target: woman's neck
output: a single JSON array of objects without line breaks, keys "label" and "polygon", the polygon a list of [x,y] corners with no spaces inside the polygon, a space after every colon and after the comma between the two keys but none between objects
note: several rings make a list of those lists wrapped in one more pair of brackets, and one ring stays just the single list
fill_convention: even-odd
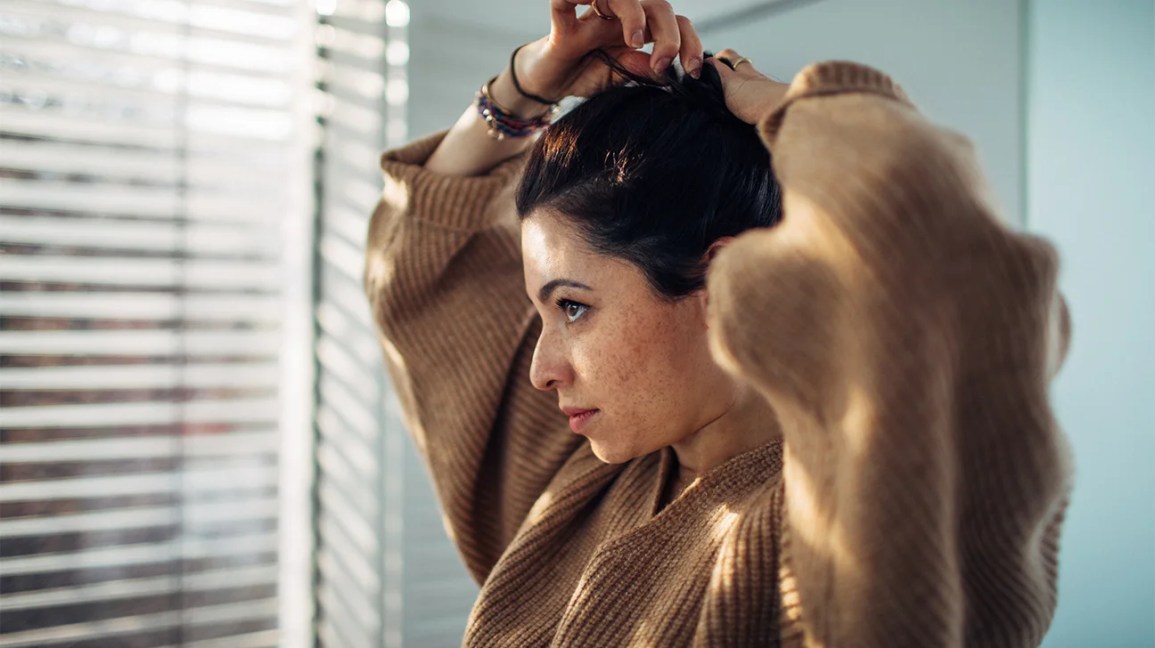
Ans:
[{"label": "woman's neck", "polygon": [[694,432],[672,445],[678,461],[678,468],[672,481],[683,488],[708,471],[743,453],[762,446],[782,437],[776,416],[764,398],[748,386],[738,384],[735,388],[735,397],[731,404],[719,415]]}]

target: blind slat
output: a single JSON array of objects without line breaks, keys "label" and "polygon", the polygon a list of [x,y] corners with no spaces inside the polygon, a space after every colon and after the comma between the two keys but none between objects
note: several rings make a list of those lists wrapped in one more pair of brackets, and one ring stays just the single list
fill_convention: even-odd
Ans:
[{"label": "blind slat", "polygon": [[196,38],[170,32],[122,29],[106,25],[98,33],[95,27],[88,29],[73,27],[66,36],[66,40],[45,40],[45,32],[51,30],[42,16],[9,15],[5,24],[0,26],[0,33],[6,41],[5,49],[11,56],[25,60],[38,56],[61,61],[90,61],[101,66],[129,66],[144,70],[157,70],[171,65],[173,61],[180,61],[186,69],[227,72],[255,75],[283,74],[290,71],[282,47],[257,45],[243,40]]},{"label": "blind slat", "polygon": [[380,592],[382,585],[375,567],[370,559],[372,553],[366,551],[349,540],[343,529],[333,523],[332,519],[320,519],[317,527],[326,535],[326,551],[318,557],[318,568],[334,576],[334,581],[357,592],[365,600]]},{"label": "blind slat", "polygon": [[39,573],[103,569],[169,562],[175,560],[191,560],[211,558],[221,559],[276,552],[278,544],[276,534],[267,532],[256,534],[240,534],[204,539],[193,536],[162,542],[136,544],[69,552],[41,554],[0,559],[0,571],[7,576],[14,576]]},{"label": "blind slat", "polygon": [[[341,345],[340,341],[326,335],[320,335],[317,340],[316,355],[320,366],[326,370],[326,375],[338,380],[362,402],[370,401],[375,397],[374,390],[375,377],[363,364],[363,356],[355,356],[352,351]],[[373,353],[367,357],[373,357]]]},{"label": "blind slat", "polygon": [[127,617],[53,626],[44,629],[28,630],[0,635],[0,648],[21,648],[39,646],[52,642],[56,643],[73,640],[89,639],[100,639],[175,626],[181,622],[181,614],[177,612],[162,612],[158,613],[135,615]]},{"label": "blind slat", "polygon": [[279,377],[279,368],[276,364],[207,363],[171,365],[157,364],[128,366],[82,366],[17,369],[0,368],[0,389],[81,391],[103,389],[154,389],[182,387],[203,389],[210,388],[255,388],[276,389]]},{"label": "blind slat", "polygon": [[58,282],[82,284],[118,285],[247,291],[258,290],[275,293],[281,279],[280,268],[272,263],[247,261],[194,259],[190,260],[159,259],[87,258],[71,256],[25,255],[8,254],[0,258],[0,281],[43,282]]},{"label": "blind slat", "polygon": [[135,495],[143,492],[160,494],[184,492],[194,497],[221,491],[258,489],[277,486],[277,475],[275,469],[257,466],[241,469],[187,470],[178,475],[170,472],[161,472],[66,479],[41,479],[26,481],[12,481],[0,483],[0,502],[67,499],[88,499]]},{"label": "blind slat", "polygon": [[[351,586],[331,587],[336,597],[340,599],[342,606],[346,608],[358,619],[375,619],[380,614],[373,609],[370,603],[372,592]],[[352,584],[356,582],[356,576],[347,569],[334,563],[334,552],[328,552],[318,558],[318,569],[326,580],[332,583]]]},{"label": "blind slat", "polygon": [[[26,173],[83,175],[105,182],[144,182],[172,186],[186,181],[193,186],[219,190],[242,187],[249,192],[278,190],[284,184],[277,176],[285,170],[281,161],[256,157],[249,159],[232,159],[212,154],[188,155],[175,150],[134,148],[125,149],[72,142],[55,142],[39,140],[24,141],[9,139],[1,144],[4,154],[0,161],[3,167]],[[248,172],[256,162],[275,175],[253,178]],[[6,189],[19,188],[14,184],[6,185]],[[10,199],[6,190],[0,198]]]},{"label": "blind slat", "polygon": [[111,509],[62,515],[58,514],[38,517],[23,517],[0,520],[0,539],[28,536],[38,536],[62,533],[90,532],[113,528],[120,530],[181,525],[187,528],[224,522],[272,520],[277,515],[277,503],[275,499],[261,498],[252,500],[236,499],[227,508],[215,503],[210,505],[186,504],[179,508],[168,505],[148,507],[135,507],[121,510]]},{"label": "blind slat", "polygon": [[[13,428],[88,427],[167,425],[179,423],[270,423],[276,421],[279,412],[277,399],[273,398],[251,399],[175,402],[103,403],[98,404],[29,406],[5,408],[0,415],[0,426]],[[13,460],[7,451],[7,461]]]},{"label": "blind slat", "polygon": [[189,33],[201,35],[244,36],[246,40],[284,43],[294,36],[296,27],[291,20],[281,16],[206,6],[203,2],[187,4],[171,0],[154,0],[150,2],[136,2],[132,0],[104,0],[100,2],[64,0],[6,0],[4,12],[33,17],[46,17],[57,23],[77,24],[110,25],[126,29],[162,30],[166,28],[175,32],[186,29]]},{"label": "blind slat", "polygon": [[0,178],[0,206],[11,208],[74,211],[144,216],[181,213],[184,204],[181,197],[174,192],[172,187],[156,186],[136,186],[131,193],[126,191],[124,185],[86,182],[49,181],[41,179],[34,181]]},{"label": "blind slat", "polygon": [[16,92],[32,90],[60,97],[76,91],[83,92],[85,102],[100,103],[131,104],[138,110],[172,111],[174,116],[191,102],[203,105],[243,106],[255,109],[288,109],[292,98],[286,83],[259,77],[246,78],[242,75],[208,71],[190,71],[176,60],[168,67],[150,70],[135,69],[133,78],[125,79],[121,68],[98,68],[89,62],[79,67],[75,62],[46,59],[33,51],[25,62],[35,71],[8,70],[0,84]]},{"label": "blind slat", "polygon": [[239,356],[253,358],[273,356],[279,349],[279,341],[267,331],[236,330],[232,331],[195,331],[153,330],[109,331],[91,330],[82,332],[68,331],[0,331],[0,354],[39,354],[53,356],[83,356],[94,357],[108,356],[129,357],[174,356],[179,355],[220,357],[225,356]]},{"label": "blind slat", "polygon": [[4,600],[6,610],[32,609],[71,604],[80,604],[100,601],[172,594],[179,591],[193,593],[235,587],[267,585],[276,584],[277,568],[268,566],[234,568],[187,574],[110,581],[7,595]]},{"label": "blind slat", "polygon": [[321,520],[331,520],[333,524],[344,531],[344,537],[350,541],[354,547],[366,553],[371,553],[375,540],[376,532],[370,521],[359,515],[354,508],[344,503],[339,491],[334,490],[326,481],[322,480],[318,490],[323,512]]},{"label": "blind slat", "polygon": [[275,648],[281,645],[281,633],[278,629],[241,634],[235,634],[228,637],[184,642],[180,648]]},{"label": "blind slat", "polygon": [[181,438],[133,436],[127,444],[124,438],[57,441],[38,443],[11,443],[4,445],[5,463],[101,461],[128,459],[149,459],[175,457],[182,453],[186,456],[243,456],[247,454],[276,452],[276,443],[271,434],[275,428],[254,427],[219,435],[198,435]]},{"label": "blind slat", "polygon": [[17,217],[0,215],[0,239],[9,243],[20,244],[150,252],[179,252],[195,255],[269,256],[275,252],[275,239],[268,237],[267,228],[228,226],[215,224],[158,222],[85,219],[64,219],[41,217]]},{"label": "blind slat", "polygon": [[214,294],[208,295],[176,295],[116,292],[108,292],[99,294],[62,292],[41,293],[37,292],[20,292],[9,294],[0,306],[0,316],[131,319],[187,319],[197,321],[229,321],[262,322],[277,321],[281,316],[280,297],[260,295],[232,296]]},{"label": "blind slat", "polygon": [[271,222],[284,210],[283,201],[275,199],[259,206],[254,206],[251,199],[244,196],[202,190],[184,196],[172,186],[139,186],[130,182],[75,181],[19,180],[2,178],[0,182],[0,206],[34,210],[88,212],[139,217],[174,217],[236,220],[231,215],[243,212],[243,220]]},{"label": "blind slat", "polygon": [[339,589],[322,584],[317,589],[317,600],[323,611],[319,625],[318,632],[325,645],[359,648],[374,648],[376,644],[371,638],[380,635],[381,624],[380,615],[375,614],[367,617],[358,617],[338,595]]},{"label": "blind slat", "polygon": [[102,142],[110,145],[146,147],[172,149],[177,145],[178,135],[172,127],[172,118],[152,120],[105,114],[90,114],[79,120],[73,114],[64,114],[53,108],[44,108],[37,110],[0,104],[0,132],[9,133],[49,140],[65,138],[90,142]]},{"label": "blind slat", "polygon": [[92,143],[103,143],[109,145],[132,146],[170,150],[180,145],[190,152],[223,152],[246,156],[256,152],[277,152],[284,148],[282,143],[254,137],[245,138],[245,150],[235,151],[235,138],[225,136],[207,127],[201,128],[199,123],[183,123],[183,131],[196,136],[187,141],[177,138],[173,124],[174,117],[170,115],[155,117],[140,114],[124,115],[117,112],[91,110],[80,116],[63,113],[51,106],[36,110],[0,104],[0,133],[9,133],[49,140],[68,139]]},{"label": "blind slat", "polygon": [[208,625],[276,616],[277,606],[275,598],[266,600],[187,608],[182,613],[166,612],[139,615],[56,626],[48,628],[11,633],[0,635],[0,648],[12,648],[43,645],[48,642],[98,639],[139,633],[143,631],[170,627],[180,624],[195,625]]}]

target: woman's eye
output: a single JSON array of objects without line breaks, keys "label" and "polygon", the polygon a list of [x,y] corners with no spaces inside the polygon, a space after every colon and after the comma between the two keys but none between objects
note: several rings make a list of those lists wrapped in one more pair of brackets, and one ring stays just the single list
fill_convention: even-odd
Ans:
[{"label": "woman's eye", "polygon": [[568,322],[574,322],[580,318],[588,311],[589,307],[580,303],[564,299],[558,301],[558,305],[563,312]]}]

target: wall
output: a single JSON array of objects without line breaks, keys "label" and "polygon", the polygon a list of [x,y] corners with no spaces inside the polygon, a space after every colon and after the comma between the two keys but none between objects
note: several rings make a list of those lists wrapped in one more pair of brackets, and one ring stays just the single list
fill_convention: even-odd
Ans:
[{"label": "wall", "polygon": [[1155,10],[1151,1],[1032,1],[1029,20],[1028,99],[1028,228],[1055,241],[1063,258],[1061,285],[1073,313],[1073,346],[1052,391],[1057,414],[1074,445],[1078,473],[1061,553],[1060,607],[1045,646],[1155,647],[1155,469],[1155,419],[1150,408],[1155,391],[1155,287],[1155,223],[1153,211],[1155,176]]},{"label": "wall", "polygon": [[763,71],[787,81],[807,63],[825,59],[847,59],[867,63],[888,73],[903,86],[920,110],[932,120],[965,134],[974,142],[997,200],[1009,222],[1022,223],[1022,85],[1021,68],[1022,24],[1020,3],[1001,0],[929,3],[921,0],[822,0],[811,2],[785,2],[761,19],[718,29],[703,40],[716,51],[728,46],[751,58]]}]

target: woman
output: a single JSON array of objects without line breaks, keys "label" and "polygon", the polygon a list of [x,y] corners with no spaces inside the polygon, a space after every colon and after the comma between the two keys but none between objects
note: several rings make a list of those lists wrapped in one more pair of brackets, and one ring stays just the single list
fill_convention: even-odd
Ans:
[{"label": "woman", "polygon": [[[966,140],[926,123],[887,76],[857,64],[823,63],[804,69],[789,86],[773,82],[729,49],[707,58],[691,24],[661,0],[602,0],[578,17],[579,0],[552,0],[552,33],[520,49],[453,127],[383,156],[386,187],[370,229],[365,283],[410,428],[431,469],[452,536],[481,587],[464,643],[482,646],[851,646],[1032,645],[1041,642],[1055,606],[1057,536],[1069,486],[1065,443],[1052,418],[1045,390],[1068,340],[1064,307],[1055,290],[1056,257],[1049,244],[1006,230],[993,216]],[[550,101],[569,95],[592,97],[530,143],[548,120]],[[624,73],[656,81],[616,88]],[[668,69],[677,56],[686,75]]]}]

